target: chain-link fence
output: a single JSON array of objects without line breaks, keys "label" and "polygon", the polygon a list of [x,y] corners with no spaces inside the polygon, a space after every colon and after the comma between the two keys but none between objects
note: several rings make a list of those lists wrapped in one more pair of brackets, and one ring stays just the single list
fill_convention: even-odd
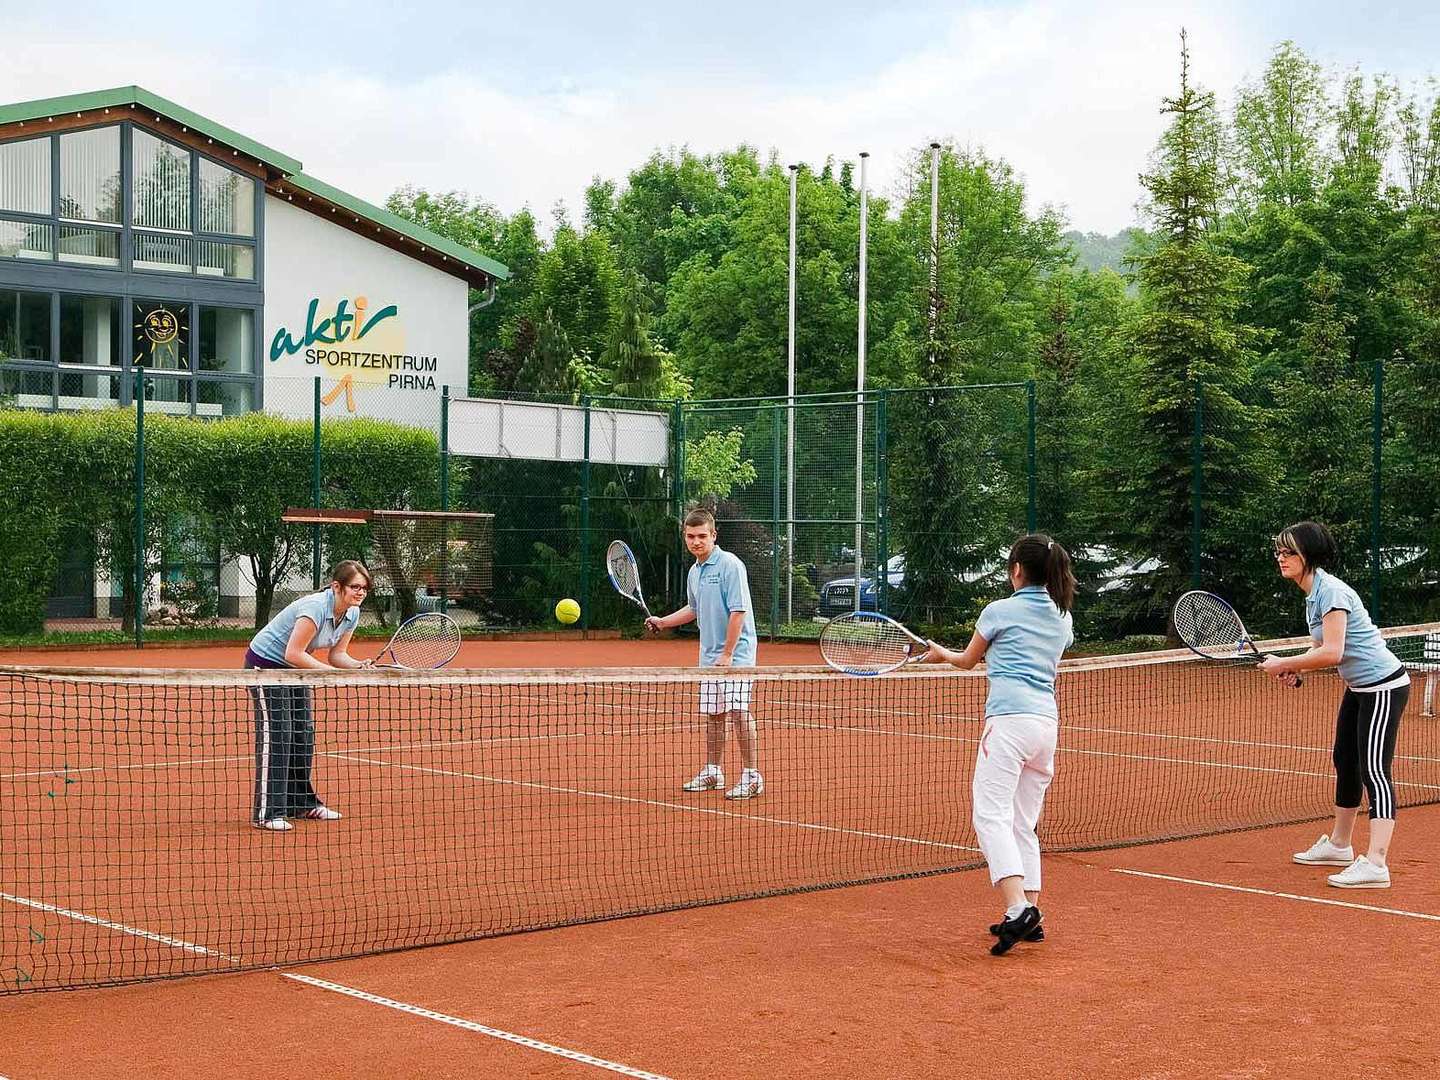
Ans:
[{"label": "chain-link fence", "polygon": [[[41,546],[0,536],[17,601],[0,605],[11,634],[44,618],[89,617],[134,629],[137,607],[154,623],[224,620],[248,627],[325,580],[340,557],[374,558],[376,547],[368,526],[283,524],[289,507],[464,511],[489,514],[486,592],[440,600],[473,629],[553,628],[556,600],[578,599],[582,629],[639,632],[640,612],[610,589],[602,555],[612,538],[631,544],[652,611],[681,606],[688,564],[678,524],[688,506],[709,505],[718,518],[721,544],[744,559],[762,635],[812,637],[828,617],[857,608],[884,611],[923,632],[959,640],[986,602],[1006,593],[1005,553],[1017,534],[1038,528],[1056,535],[1074,553],[1081,587],[1079,629],[1088,640],[1164,632],[1170,603],[1185,588],[1206,587],[1232,598],[1257,633],[1294,633],[1301,599],[1276,571],[1269,540],[1282,526],[1305,517],[1327,522],[1342,546],[1340,573],[1389,625],[1440,618],[1440,406],[1430,365],[1402,359],[1366,370],[1282,371],[1241,380],[1192,383],[1176,394],[1051,382],[901,389],[785,398],[676,402],[589,398],[515,399],[508,436],[489,449],[479,402],[418,392],[410,402],[364,383],[267,379],[262,411],[212,419],[172,416],[148,380],[114,391],[115,408],[39,419],[19,378],[8,373],[11,523],[48,499]],[[637,454],[622,446],[618,416],[638,417],[662,444]],[[398,611],[383,594],[366,606],[366,621],[390,623]]]}]

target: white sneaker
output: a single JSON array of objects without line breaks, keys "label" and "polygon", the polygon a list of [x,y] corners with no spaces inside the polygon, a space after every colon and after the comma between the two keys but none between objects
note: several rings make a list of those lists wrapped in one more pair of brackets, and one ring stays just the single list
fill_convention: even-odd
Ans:
[{"label": "white sneaker", "polygon": [[764,781],[759,771],[745,770],[737,784],[725,793],[725,798],[730,799],[748,799],[762,794],[764,790]]},{"label": "white sneaker", "polygon": [[1335,845],[1328,834],[1322,836],[1306,851],[1294,853],[1292,860],[1296,863],[1307,865],[1320,865],[1349,866],[1354,860],[1353,847],[1347,846],[1342,848]]},{"label": "white sneaker", "polygon": [[1329,885],[1341,888],[1389,888],[1390,882],[1389,867],[1372,863],[1364,856],[1360,856],[1344,870],[1327,878]]},{"label": "white sneaker", "polygon": [[705,766],[694,778],[682,785],[682,791],[689,792],[698,792],[710,790],[720,790],[724,788],[725,781],[723,773],[717,766]]},{"label": "white sneaker", "polygon": [[306,819],[328,821],[341,819],[343,815],[339,812],[323,805],[309,809],[299,816]]},{"label": "white sneaker", "polygon": [[277,817],[254,822],[255,827],[263,830],[272,831],[290,831],[294,826],[286,819]]}]

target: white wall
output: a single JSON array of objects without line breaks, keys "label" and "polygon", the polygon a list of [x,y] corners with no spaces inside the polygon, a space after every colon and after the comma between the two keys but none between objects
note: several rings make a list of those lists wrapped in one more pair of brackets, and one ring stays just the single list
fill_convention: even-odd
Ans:
[{"label": "white wall", "polygon": [[[464,396],[468,385],[468,286],[465,281],[354,233],[276,196],[267,195],[265,210],[264,286],[265,328],[261,344],[266,411],[302,418],[313,415],[313,377],[321,375],[325,416],[367,415],[438,429],[441,387],[450,384],[452,396]],[[308,328],[334,338],[337,310],[349,316],[363,298],[363,324],[393,304],[397,310],[357,339],[354,320],[343,326],[344,341],[316,341]],[[293,353],[275,346],[282,331],[297,348]],[[348,395],[340,381],[348,374],[352,381]]]}]

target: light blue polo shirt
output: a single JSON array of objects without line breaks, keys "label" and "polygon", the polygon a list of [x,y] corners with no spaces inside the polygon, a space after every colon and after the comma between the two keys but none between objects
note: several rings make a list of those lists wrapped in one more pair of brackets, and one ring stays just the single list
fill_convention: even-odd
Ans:
[{"label": "light blue polo shirt", "polygon": [[1349,585],[1322,569],[1316,569],[1311,589],[1305,600],[1305,614],[1310,635],[1317,645],[1323,643],[1323,620],[1325,615],[1334,610],[1346,611],[1346,630],[1344,648],[1337,672],[1349,687],[1363,687],[1385,679],[1402,667],[1401,661],[1388,647],[1358,595]]},{"label": "light blue polo shirt", "polygon": [[703,564],[698,562],[689,569],[687,581],[687,601],[696,616],[700,633],[700,666],[713,666],[723,652],[730,613],[737,611],[745,611],[744,625],[733,655],[733,667],[753,667],[756,663],[756,631],[746,569],[742,561],[717,545]]},{"label": "light blue polo shirt", "polygon": [[303,616],[313,622],[317,629],[305,651],[333,647],[345,634],[353,632],[359,621],[360,606],[352,606],[338,622],[334,616],[335,598],[334,591],[328,588],[319,592],[300,597],[288,605],[254,636],[249,647],[256,655],[277,664],[286,665],[285,656],[286,646],[298,620]]},{"label": "light blue polo shirt", "polygon": [[1055,691],[1058,663],[1065,648],[1074,642],[1072,615],[1057,608],[1044,586],[1032,585],[1020,588],[1009,597],[987,605],[978,619],[975,631],[989,643],[985,657],[989,685],[985,712],[987,717],[1021,713],[1058,718]]}]

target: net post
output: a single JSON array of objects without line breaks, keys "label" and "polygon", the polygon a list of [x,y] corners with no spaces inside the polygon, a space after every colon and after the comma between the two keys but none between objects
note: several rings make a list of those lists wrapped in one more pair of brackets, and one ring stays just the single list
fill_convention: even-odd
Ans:
[{"label": "net post", "polygon": [[[448,438],[448,429],[450,405],[450,386],[446,384],[442,386],[439,441],[439,493],[440,509],[443,513],[449,510],[449,474],[450,460]],[[439,551],[439,609],[442,614],[448,611],[448,582],[449,578],[448,557],[449,525],[440,522],[441,535]]]},{"label": "net post", "polygon": [[135,466],[135,502],[133,546],[134,574],[132,610],[135,648],[143,648],[145,561],[145,446],[144,419],[144,369],[136,370],[134,378],[134,397],[136,409]]},{"label": "net post", "polygon": [[[321,378],[317,375],[313,381],[312,481],[311,488],[312,505],[318,509],[321,505],[321,427],[322,403]],[[321,524],[312,525],[312,588],[319,590],[321,583]]]},{"label": "net post", "polygon": [[1036,533],[1038,525],[1037,490],[1037,404],[1035,380],[1031,379],[1026,382],[1027,404],[1027,531],[1032,534]]},{"label": "net post", "polygon": [[1381,625],[1382,573],[1382,442],[1384,370],[1382,360],[1378,357],[1372,362],[1372,447],[1371,538],[1371,618],[1377,625]]},{"label": "net post", "polygon": [[1191,574],[1191,587],[1197,589],[1201,587],[1201,537],[1203,486],[1203,435],[1204,429],[1203,406],[1203,384],[1195,378],[1192,382],[1193,390],[1192,471]]},{"label": "net post", "polygon": [[579,548],[580,554],[579,585],[581,613],[580,626],[582,632],[589,632],[589,536],[592,416],[591,395],[583,394],[581,398],[583,413],[583,451],[581,469],[580,513],[579,522]]},{"label": "net post", "polygon": [[772,529],[771,538],[772,560],[771,641],[777,640],[780,615],[781,567],[779,532],[781,505],[780,501],[782,477],[781,467],[782,431],[779,406],[771,406],[772,430]]}]

